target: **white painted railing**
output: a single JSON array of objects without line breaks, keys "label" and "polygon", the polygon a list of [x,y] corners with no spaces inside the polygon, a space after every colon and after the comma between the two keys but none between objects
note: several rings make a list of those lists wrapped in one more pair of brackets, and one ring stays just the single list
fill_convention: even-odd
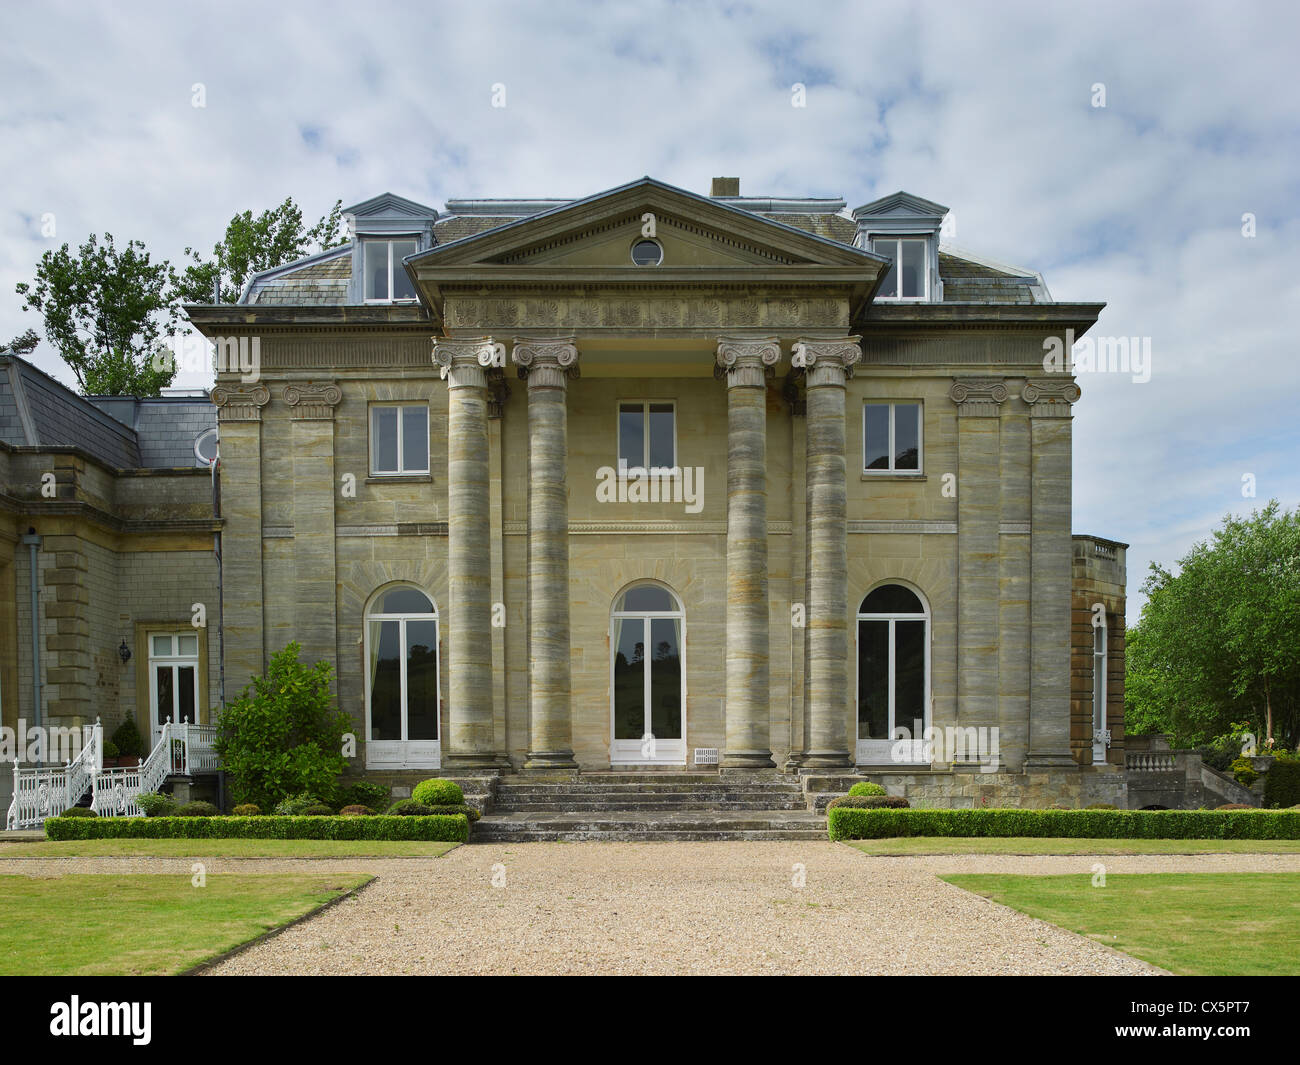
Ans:
[{"label": "white painted railing", "polygon": [[7,816],[7,829],[38,828],[46,818],[56,816],[77,803],[93,784],[96,773],[102,768],[102,726],[98,721],[92,726],[83,726],[83,746],[77,756],[62,767],[53,766],[21,768],[17,758],[14,763],[14,792]]}]

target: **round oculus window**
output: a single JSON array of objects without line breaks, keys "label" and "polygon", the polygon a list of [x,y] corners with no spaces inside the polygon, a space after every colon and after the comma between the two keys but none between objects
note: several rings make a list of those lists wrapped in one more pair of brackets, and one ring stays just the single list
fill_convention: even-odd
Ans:
[{"label": "round oculus window", "polygon": [[661,264],[663,260],[663,248],[656,240],[644,239],[636,242],[631,249],[631,259],[637,266],[656,266]]},{"label": "round oculus window", "polygon": [[209,428],[200,433],[195,439],[194,452],[199,465],[210,466],[215,462],[218,456],[218,442],[217,429]]}]

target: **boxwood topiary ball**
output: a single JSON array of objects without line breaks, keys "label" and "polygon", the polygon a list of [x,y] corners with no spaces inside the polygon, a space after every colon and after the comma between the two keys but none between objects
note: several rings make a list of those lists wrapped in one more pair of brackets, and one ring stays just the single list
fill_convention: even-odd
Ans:
[{"label": "boxwood topiary ball", "polygon": [[425,806],[446,805],[459,805],[465,803],[461,787],[453,781],[437,778],[433,778],[421,782],[413,788],[411,798]]},{"label": "boxwood topiary ball", "polygon": [[853,784],[848,793],[853,796],[882,796],[886,794],[885,788],[875,782],[863,781]]}]

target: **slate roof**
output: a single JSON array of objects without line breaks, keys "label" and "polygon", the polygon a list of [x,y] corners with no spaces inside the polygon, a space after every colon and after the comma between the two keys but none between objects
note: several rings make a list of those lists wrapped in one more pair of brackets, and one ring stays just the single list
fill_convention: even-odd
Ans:
[{"label": "slate roof", "polygon": [[[199,465],[193,451],[196,436],[217,424],[216,409],[208,399],[194,396],[132,397],[83,397],[21,357],[0,352],[0,440],[15,446],[76,446],[115,468],[158,468]],[[20,412],[25,408],[31,420],[30,432]]]},{"label": "slate roof", "polygon": [[350,243],[255,276],[240,302],[263,305],[346,305],[351,272],[351,257],[352,245]]}]

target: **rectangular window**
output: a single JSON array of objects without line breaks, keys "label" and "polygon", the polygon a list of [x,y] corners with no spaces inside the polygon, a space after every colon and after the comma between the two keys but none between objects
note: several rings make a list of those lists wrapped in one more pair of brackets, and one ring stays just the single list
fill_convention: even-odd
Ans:
[{"label": "rectangular window", "polygon": [[418,242],[410,237],[390,240],[365,240],[362,244],[362,267],[364,279],[364,298],[366,302],[392,302],[411,301],[416,298],[416,294],[402,264],[403,258],[413,254],[418,250]]},{"label": "rectangular window", "polygon": [[929,296],[929,275],[927,267],[928,240],[915,238],[876,237],[872,239],[872,250],[893,260],[876,297],[882,300],[927,300]]},{"label": "rectangular window", "polygon": [[371,458],[371,475],[417,475],[429,473],[429,444],[428,409],[426,404],[399,405],[393,404],[375,404],[370,408]]},{"label": "rectangular window", "polygon": [[922,404],[913,402],[897,403],[868,403],[864,405],[863,435],[864,447],[863,472],[888,473],[921,473],[922,421]]},{"label": "rectangular window", "polygon": [[618,430],[618,462],[620,470],[649,469],[657,468],[668,469],[676,467],[675,405],[671,402],[630,401],[619,403]]}]

